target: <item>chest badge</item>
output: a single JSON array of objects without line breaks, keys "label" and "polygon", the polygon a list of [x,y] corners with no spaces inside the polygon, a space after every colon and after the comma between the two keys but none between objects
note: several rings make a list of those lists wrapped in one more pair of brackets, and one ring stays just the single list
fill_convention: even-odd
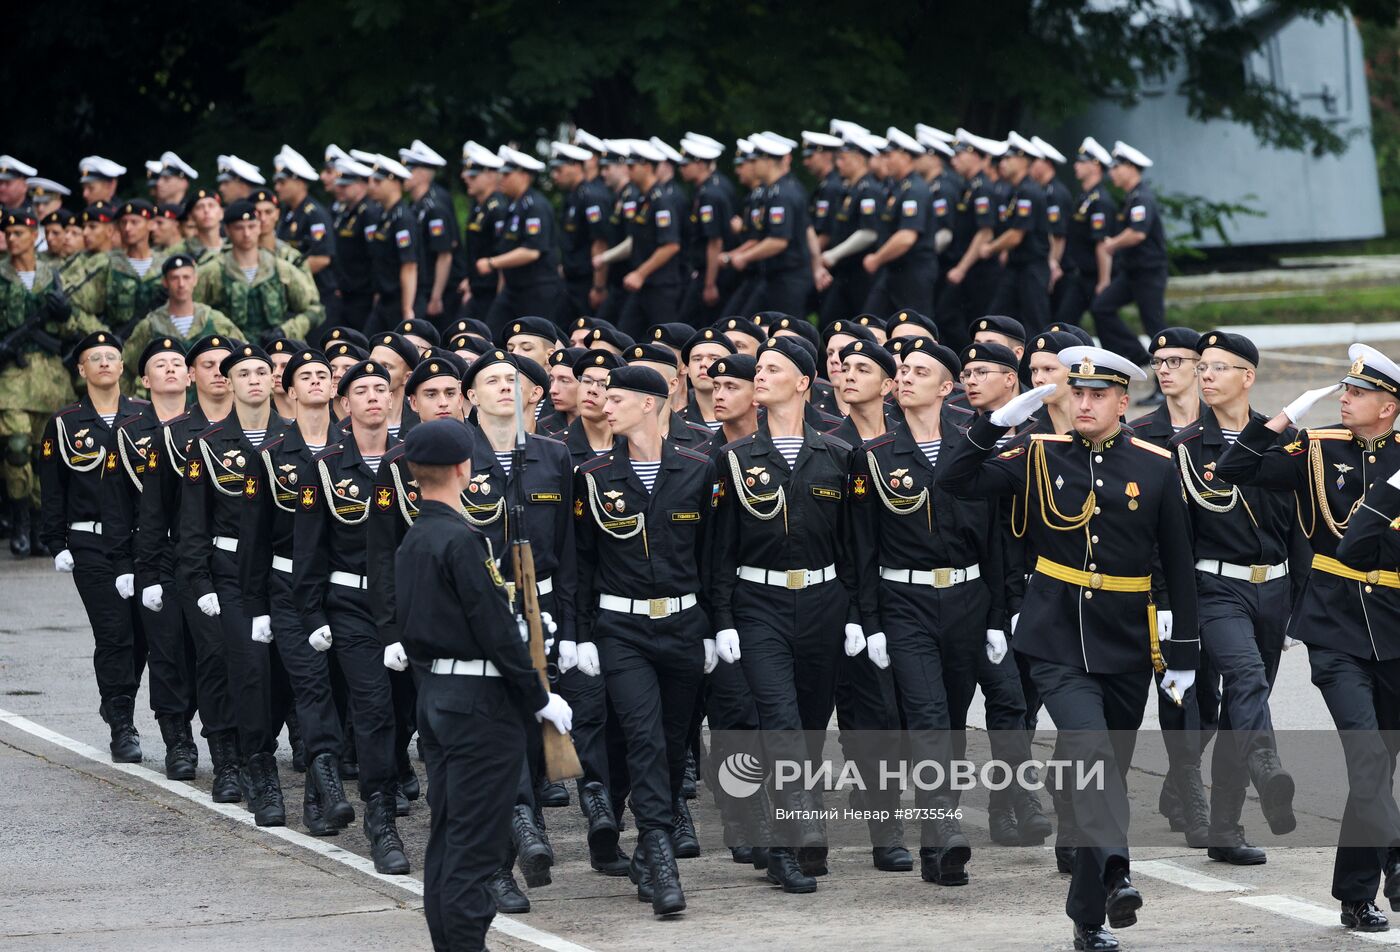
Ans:
[{"label": "chest badge", "polygon": [[748,474],[745,480],[746,487],[752,488],[757,484],[768,485],[772,478],[763,466],[753,466],[744,471]]},{"label": "chest badge", "polygon": [[912,487],[913,483],[912,477],[908,475],[908,470],[906,467],[890,471],[890,484],[891,488],[898,488],[902,486],[907,489]]},{"label": "chest badge", "polygon": [[1137,482],[1127,482],[1125,489],[1125,494],[1129,497],[1128,506],[1128,510],[1135,510],[1139,508],[1138,498],[1140,495],[1140,490]]},{"label": "chest badge", "polygon": [[1338,490],[1342,490],[1345,485],[1345,474],[1353,470],[1353,467],[1344,463],[1336,463],[1334,465],[1338,472],[1338,474],[1335,485]]},{"label": "chest badge", "polygon": [[1064,481],[1062,475],[1057,475],[1057,476],[1054,482],[1057,490],[1063,490]]},{"label": "chest badge", "polygon": [[620,513],[625,511],[625,503],[622,498],[623,494],[619,491],[613,490],[609,490],[603,494],[607,500],[604,505],[605,510],[609,512],[616,512]]}]

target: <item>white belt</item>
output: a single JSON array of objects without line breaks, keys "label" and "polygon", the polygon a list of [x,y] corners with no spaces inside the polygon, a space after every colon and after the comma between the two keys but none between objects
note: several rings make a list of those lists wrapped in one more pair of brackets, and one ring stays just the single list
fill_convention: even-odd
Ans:
[{"label": "white belt", "polygon": [[835,579],[837,567],[833,564],[820,569],[771,570],[749,566],[738,566],[736,573],[739,579],[794,590],[800,590]]},{"label": "white belt", "polygon": [[346,572],[334,571],[330,573],[329,579],[330,583],[347,587],[361,589],[367,589],[368,583],[367,577]]},{"label": "white belt", "polygon": [[1197,562],[1195,566],[1198,571],[1259,584],[1281,578],[1288,574],[1288,561],[1275,565],[1240,565],[1217,560],[1203,559]]},{"label": "white belt", "polygon": [[237,552],[238,546],[238,539],[229,537],[219,536],[215,536],[211,538],[214,547],[230,553]]},{"label": "white belt", "polygon": [[102,524],[99,522],[86,521],[88,522],[77,522],[68,524],[69,531],[92,533],[93,534],[102,534]]},{"label": "white belt", "polygon": [[461,675],[485,677],[501,677],[500,671],[491,661],[482,659],[466,660],[441,658],[431,661],[431,670],[433,674]]},{"label": "white belt", "polygon": [[291,573],[293,570],[293,559],[274,555],[271,560],[272,569],[286,573]]},{"label": "white belt", "polygon": [[881,566],[878,573],[882,579],[905,584],[926,585],[939,589],[947,588],[980,578],[980,565],[974,564],[966,568],[938,568],[931,570],[922,570],[900,569]]},{"label": "white belt", "polygon": [[696,594],[688,594],[678,597],[642,599],[634,599],[606,594],[600,594],[598,604],[600,609],[618,612],[645,615],[653,619],[663,619],[695,606],[698,600]]},{"label": "white belt", "polygon": [[552,577],[536,580],[537,595],[547,595],[552,593],[553,589]]}]

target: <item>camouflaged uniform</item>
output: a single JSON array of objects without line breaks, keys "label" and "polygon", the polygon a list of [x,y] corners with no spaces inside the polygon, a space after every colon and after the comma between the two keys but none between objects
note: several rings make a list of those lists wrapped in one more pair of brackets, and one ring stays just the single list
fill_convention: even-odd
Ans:
[{"label": "camouflaged uniform", "polygon": [[251,284],[234,260],[231,250],[200,266],[194,296],[196,300],[223,311],[241,330],[239,335],[254,342],[267,331],[275,331],[288,338],[302,340],[323,321],[325,311],[310,275],[267,251],[260,249],[258,269]]},{"label": "camouflaged uniform", "polygon": [[139,359],[146,346],[157,337],[173,338],[187,345],[211,333],[238,339],[241,335],[239,328],[222,312],[198,302],[194,306],[194,319],[187,334],[181,334],[171,317],[168,304],[163,304],[153,310],[135,326],[125,340],[123,351],[124,369],[122,381],[123,393],[142,396],[137,369]]},{"label": "camouflaged uniform", "polygon": [[194,258],[198,265],[204,264],[216,258],[223,249],[212,249],[201,242],[197,235],[192,235],[169,249],[169,254],[186,254]]}]

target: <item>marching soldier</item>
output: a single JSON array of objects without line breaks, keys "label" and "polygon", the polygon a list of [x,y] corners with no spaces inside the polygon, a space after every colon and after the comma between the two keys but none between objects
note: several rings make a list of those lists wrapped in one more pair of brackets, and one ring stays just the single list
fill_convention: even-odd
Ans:
[{"label": "marching soldier", "polygon": [[625,366],[623,359],[612,352],[600,349],[589,349],[573,364],[573,372],[579,381],[578,396],[579,415],[563,437],[575,469],[596,457],[606,455],[613,446],[613,435],[606,418],[605,397],[608,375],[614,369]]},{"label": "marching soldier", "polygon": [[368,180],[373,172],[370,168],[348,156],[343,156],[335,162],[336,174],[334,192],[339,209],[335,219],[335,252],[332,262],[335,284],[340,299],[338,323],[361,332],[367,329],[375,295],[375,287],[370,247],[379,227],[383,208],[368,195]]},{"label": "marching soldier", "polygon": [[129,393],[136,392],[137,380],[141,374],[139,358],[150,342],[158,338],[171,337],[183,344],[214,334],[233,338],[241,332],[223,313],[193,299],[197,275],[195,259],[187,253],[177,252],[161,261],[160,272],[166,300],[152,310],[135,325],[124,346],[123,357],[129,376],[124,376],[124,390]]},{"label": "marching soldier", "polygon": [[404,165],[386,156],[376,155],[369,182],[369,194],[381,208],[379,222],[368,246],[376,300],[365,330],[371,335],[394,326],[401,321],[413,319],[419,285],[428,280],[419,270],[421,236],[409,203],[405,198],[404,188],[411,174]]},{"label": "marching soldier", "polygon": [[309,184],[318,180],[317,173],[300,153],[285,144],[275,160],[274,187],[282,208],[276,227],[276,237],[294,250],[299,257],[302,267],[313,276],[320,300],[327,309],[328,324],[338,324],[338,314],[332,314],[337,297],[336,272],[333,266],[335,251],[335,230],[330,215],[309,192]]},{"label": "marching soldier", "polygon": [[305,272],[309,278],[310,272],[306,271],[303,256],[289,244],[278,236],[277,231],[281,216],[281,205],[280,200],[275,193],[264,188],[254,189],[247,200],[253,204],[259,225],[259,247],[270,252],[278,258]]},{"label": "marching soldier", "polygon": [[1055,305],[1060,297],[1060,282],[1063,276],[1063,263],[1068,225],[1068,215],[1072,205],[1072,198],[1067,188],[1057,177],[1057,168],[1067,161],[1064,155],[1039,135],[1031,137],[1031,143],[1041,155],[1031,163],[1030,176],[1046,190],[1046,214],[1050,243],[1050,286],[1052,293],[1050,312],[1052,318],[1056,312]]},{"label": "marching soldier", "polygon": [[111,548],[103,534],[100,484],[106,469],[116,467],[115,421],[132,414],[136,405],[120,394],[121,359],[120,340],[106,330],[88,334],[74,348],[72,358],[78,377],[87,384],[83,398],[53,415],[45,429],[40,456],[40,480],[43,498],[39,536],[54,555],[54,569],[72,574],[94,636],[93,660],[101,702],[99,712],[110,728],[110,752],[114,763],[140,763],[142,756],[138,733],[133,723],[135,699],[145,664],[145,638],[136,631],[134,614],[117,587]]},{"label": "marching soldier", "polygon": [[510,200],[504,224],[492,253],[476,260],[476,273],[483,277],[500,275],[502,287],[484,320],[496,333],[510,321],[525,316],[553,316],[565,289],[558,273],[558,256],[553,209],[547,199],[533,186],[534,174],[545,169],[544,163],[529,155],[502,145],[500,150],[502,191]]},{"label": "marching soldier", "polygon": [[750,267],[757,268],[755,281],[741,307],[732,299],[729,306],[731,314],[771,310],[793,315],[805,315],[813,280],[807,236],[807,197],[802,187],[787,168],[792,146],[765,134],[750,137],[755,149],[751,163],[756,180],[763,187],[761,201],[753,207],[754,233],[734,251],[721,256],[721,264],[730,266],[741,272]]},{"label": "marching soldier", "polygon": [[80,181],[84,203],[91,205],[98,202],[115,203],[118,179],[127,172],[126,168],[104,157],[94,155],[85,157],[79,161]]},{"label": "marching soldier", "polygon": [[725,152],[722,144],[712,138],[688,132],[681,142],[681,151],[686,160],[681,167],[682,176],[694,187],[690,212],[683,242],[689,278],[678,312],[679,318],[692,327],[707,326],[720,317],[719,306],[732,291],[733,273],[721,270],[720,255],[739,243],[729,224],[736,210],[738,197],[732,183],[716,169],[715,161]]},{"label": "marching soldier", "polygon": [[193,225],[194,233],[171,249],[171,253],[187,253],[201,265],[211,260],[224,249],[224,239],[222,229],[224,211],[222,198],[217,191],[200,187],[191,191],[183,207],[183,216],[186,222]]},{"label": "marching soldier", "polygon": [[1029,141],[1012,130],[1001,162],[1012,190],[1002,221],[1006,229],[1001,235],[981,248],[980,253],[985,261],[1006,253],[1006,261],[997,290],[988,308],[992,313],[1009,315],[1033,332],[1041,330],[1051,322],[1049,303],[1050,273],[1050,237],[1046,193],[1043,185],[1030,174],[1031,163],[1043,159],[1042,153]]},{"label": "marching soldier", "polygon": [[[163,255],[151,249],[150,238],[155,209],[148,201],[138,199],[121,204],[117,223],[123,248],[108,253],[105,274],[88,284],[76,299],[79,307],[102,316],[108,326],[116,329],[124,339],[154,307],[159,305],[164,294],[161,284]],[[96,295],[101,303],[93,310],[86,305],[89,295]]]},{"label": "marching soldier", "polygon": [[1073,170],[1081,190],[1072,207],[1066,226],[1065,252],[1061,260],[1064,273],[1058,285],[1061,292],[1055,310],[1055,319],[1062,323],[1078,324],[1098,293],[1109,285],[1112,271],[1112,250],[1103,246],[1104,240],[1111,236],[1117,220],[1117,206],[1103,181],[1105,172],[1113,163],[1111,154],[1092,137],[1085,137],[1076,154]]},{"label": "marching soldier", "polygon": [[[1198,659],[1195,578],[1180,484],[1168,453],[1125,433],[1120,424],[1131,380],[1146,378],[1137,365],[1099,347],[1072,347],[1060,352],[1074,390],[1075,432],[1063,435],[1039,434],[996,454],[997,441],[1008,427],[1027,421],[1049,390],[1031,390],[976,421],[940,464],[937,484],[959,495],[1016,498],[1022,521],[1012,531],[1026,535],[1037,558],[1017,627],[1017,651],[1029,656],[1032,677],[1059,730],[1064,753],[1077,762],[1103,762],[1105,782],[1079,785],[1069,793],[1082,840],[1075,854],[1066,911],[1073,922],[1076,948],[1115,949],[1119,944],[1102,923],[1118,928],[1134,925],[1143,898],[1131,882],[1127,847],[1128,803],[1124,781],[1155,665],[1165,664],[1162,691],[1182,693],[1193,685]],[[1167,647],[1158,652],[1158,626],[1149,596],[1156,548],[1177,624]]]},{"label": "marching soldier", "polygon": [[183,215],[183,206],[170,203],[161,203],[156,206],[151,229],[151,242],[152,248],[166,255],[170,254],[174,248],[184,240],[180,220]]},{"label": "marching soldier", "polygon": [[458,311],[458,286],[466,275],[461,258],[461,239],[455,211],[448,190],[434,181],[438,170],[446,167],[446,159],[421,140],[415,139],[408,149],[399,149],[400,159],[410,172],[407,188],[419,231],[419,277],[415,313],[439,325],[445,325]]},{"label": "marching soldier", "polygon": [[843,177],[844,189],[832,217],[828,246],[822,252],[821,263],[832,275],[832,284],[822,300],[820,323],[824,326],[839,320],[850,320],[865,307],[874,277],[862,266],[863,252],[878,246],[883,232],[881,213],[885,199],[881,185],[870,171],[869,159],[879,154],[879,149],[869,136],[845,138],[835,158],[835,165]]},{"label": "marching soldier", "polygon": [[480,260],[494,256],[503,236],[511,200],[499,189],[504,161],[472,140],[464,144],[461,175],[473,204],[468,216],[464,242],[464,256],[467,275],[458,286],[462,296],[461,317],[485,321],[499,290],[499,275],[490,271],[483,273],[479,267]]},{"label": "marching soldier", "polygon": [[655,371],[668,383],[668,402],[660,412],[662,438],[679,446],[685,447],[703,453],[712,436],[711,429],[701,424],[688,422],[677,412],[671,409],[671,399],[679,389],[680,379],[679,365],[668,348],[658,344],[647,343],[634,345],[625,352],[624,359],[629,366],[643,366]]},{"label": "marching soldier", "polygon": [[587,149],[564,142],[552,142],[550,166],[552,181],[563,194],[563,211],[561,259],[566,295],[556,315],[547,315],[563,327],[575,318],[593,313],[589,300],[590,290],[605,288],[606,268],[595,268],[593,256],[603,252],[608,246],[606,220],[613,197],[599,178],[587,178],[586,165],[593,156]]},{"label": "marching soldier", "polygon": [[997,214],[993,199],[993,184],[988,175],[989,161],[1004,150],[1001,144],[958,129],[953,167],[964,180],[964,185],[956,203],[952,242],[947,249],[949,257],[956,262],[947,273],[945,286],[932,312],[940,330],[940,340],[957,350],[964,345],[964,329],[970,320],[987,313],[996,288],[999,269],[997,261],[981,257],[981,248],[993,240]]},{"label": "marching soldier", "polygon": [[417,421],[417,416],[405,401],[405,387],[409,376],[421,360],[421,354],[417,347],[399,333],[382,333],[374,338],[369,353],[369,358],[376,362],[389,379],[389,401],[386,413],[386,424],[389,437],[396,441],[403,439]]},{"label": "marching soldier", "polygon": [[233,155],[220,155],[217,162],[218,173],[216,177],[219,192],[225,205],[230,205],[236,201],[248,200],[256,187],[266,186],[266,179],[261,175],[259,167]]},{"label": "marching soldier", "polygon": [[926,151],[914,138],[891,126],[887,131],[883,160],[891,188],[885,200],[884,223],[889,232],[882,244],[862,259],[863,270],[875,276],[863,309],[878,314],[887,314],[899,308],[910,308],[923,312],[934,312],[933,290],[938,277],[938,264],[934,241],[937,223],[933,213],[929,186],[914,169],[914,159]]},{"label": "marching soldier", "polygon": [[[1332,895],[1341,902],[1341,924],[1362,932],[1387,930],[1389,922],[1374,902],[1384,872],[1386,899],[1400,899],[1400,860],[1392,848],[1400,843],[1400,811],[1391,792],[1391,759],[1378,732],[1400,729],[1390,698],[1400,689],[1395,660],[1400,654],[1392,595],[1400,580],[1376,567],[1385,563],[1362,544],[1359,562],[1345,562],[1348,529],[1369,487],[1400,466],[1400,448],[1393,436],[1400,400],[1400,366],[1371,346],[1353,343],[1348,353],[1353,362],[1340,384],[1306,392],[1268,421],[1251,420],[1217,464],[1216,476],[1233,484],[1294,492],[1298,518],[1312,544],[1312,563],[1301,593],[1290,614],[1287,635],[1307,645],[1313,683],[1319,688],[1339,731],[1343,732],[1349,790],[1334,864]],[[1279,447],[1278,438],[1291,425],[1295,427],[1314,404],[1340,389],[1340,426],[1301,429],[1293,441]]]},{"label": "marching soldier", "polygon": [[549,384],[548,395],[553,411],[541,416],[537,424],[540,431],[546,435],[560,439],[564,439],[564,433],[578,418],[578,393],[579,383],[572,370],[573,365],[586,351],[581,347],[568,347],[553,351],[549,356]]}]

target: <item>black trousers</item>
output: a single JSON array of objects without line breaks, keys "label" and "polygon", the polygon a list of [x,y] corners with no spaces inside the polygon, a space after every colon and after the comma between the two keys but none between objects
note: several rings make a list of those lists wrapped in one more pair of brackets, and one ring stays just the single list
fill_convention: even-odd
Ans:
[{"label": "black trousers", "polygon": [[896,269],[888,265],[876,276],[864,302],[863,310],[884,319],[901,308],[914,310],[933,318],[935,305],[934,290],[938,276],[937,259],[921,266],[907,266]]},{"label": "black trousers", "polygon": [[[190,720],[196,711],[195,666],[194,646],[178,603],[174,579],[160,580],[167,603],[160,612],[153,612],[138,604],[141,629],[145,632],[148,654],[150,705],[155,717],[178,716]],[[139,589],[132,602],[139,602]]]},{"label": "black trousers", "polygon": [[557,310],[560,297],[565,293],[563,280],[556,276],[551,280],[545,280],[533,285],[522,287],[505,286],[497,295],[485,319],[491,330],[494,338],[510,321],[526,316],[553,317]]},{"label": "black trousers", "polygon": [[366,801],[376,793],[389,791],[396,780],[395,747],[395,714],[388,670],[383,664],[384,643],[379,638],[370,604],[370,595],[364,590],[331,584],[326,602],[326,612],[333,639],[332,647],[346,682],[350,718],[353,724],[359,767],[359,787],[361,799]]},{"label": "black trousers", "polygon": [[985,260],[972,266],[960,284],[947,282],[935,305],[934,317],[938,327],[940,341],[958,352],[970,342],[967,329],[972,321],[986,314],[997,286],[1001,269],[997,261]]},{"label": "black trousers", "polygon": [[1332,895],[1341,902],[1367,900],[1375,898],[1388,848],[1400,844],[1400,813],[1393,792],[1397,734],[1400,724],[1400,660],[1378,661],[1331,649],[1308,646],[1312,683],[1320,690],[1340,734],[1347,768],[1348,793],[1334,863]]},{"label": "black trousers", "polygon": [[1080,668],[1032,658],[1029,667],[1059,733],[1057,755],[1077,762],[1105,762],[1102,790],[1097,783],[1073,784],[1068,794],[1082,839],[1076,850],[1072,878],[1066,904],[1067,915],[1077,923],[1102,925],[1107,894],[1105,878],[1110,868],[1127,868],[1129,860],[1128,841],[1129,805],[1125,779],[1129,770],[1151,680],[1149,671],[1115,674],[1091,674]]},{"label": "black trousers", "polygon": [[394,753],[395,775],[398,780],[406,780],[413,773],[409,752],[410,743],[416,730],[417,679],[416,669],[411,666],[402,672],[386,668],[390,683],[392,701],[394,712]]},{"label": "black trousers", "polygon": [[680,320],[699,330],[710,326],[724,316],[734,313],[723,310],[725,304],[738,285],[733,269],[721,269],[716,280],[719,298],[713,306],[704,302],[705,267],[702,263],[699,269],[692,273],[682,293],[679,306]]},{"label": "black trousers", "polygon": [[[824,327],[837,320],[850,320],[862,312],[874,281],[874,276],[865,271],[858,261],[853,265],[847,266],[844,261],[838,265],[838,270],[833,271],[833,283],[826,291],[820,311],[820,325]],[[882,319],[888,316],[888,311],[877,312]],[[931,312],[922,312],[931,317]]]},{"label": "black trousers", "polygon": [[472,319],[486,321],[497,294],[497,290],[493,287],[488,289],[471,288],[471,296],[459,304],[457,319]]},{"label": "black trousers", "polygon": [[1063,324],[1081,325],[1084,315],[1089,309],[1095,297],[1096,273],[1088,273],[1077,271],[1066,271],[1057,284],[1053,314],[1056,322]]},{"label": "black trousers", "polygon": [[628,293],[623,304],[617,327],[620,331],[636,340],[643,340],[647,329],[655,324],[677,321],[680,289],[676,283],[653,287],[649,282],[638,291]]},{"label": "black trousers", "polygon": [[479,952],[485,948],[484,939],[497,908],[485,883],[506,861],[516,778],[522,768],[524,737],[521,715],[501,678],[425,674],[420,687],[417,712],[428,779],[427,794],[430,810],[430,830],[424,858],[424,912],[436,952]]},{"label": "black trousers", "polygon": [[[1030,734],[1024,730],[1027,716],[1018,660],[1013,646],[1009,643],[1006,656],[997,664],[992,663],[985,650],[985,630],[984,626],[982,648],[975,656],[978,683],[983,691],[990,752],[993,758],[1015,769],[1030,758]],[[989,790],[989,808],[994,809],[1013,809],[1014,787]]]},{"label": "black trousers", "polygon": [[606,734],[607,710],[605,682],[603,678],[585,676],[577,667],[559,676],[554,688],[570,705],[573,711],[573,727],[571,734],[584,772],[579,784],[598,782],[609,790],[611,781],[609,755]]},{"label": "black trousers", "polygon": [[163,612],[180,610],[194,647],[195,661],[195,695],[201,723],[201,734],[206,737],[219,732],[237,729],[238,725],[229,683],[228,663],[222,633],[218,619],[207,616],[198,608],[195,598],[187,590],[177,589],[178,609],[171,598],[167,597]]},{"label": "black trousers", "polygon": [[[357,330],[366,331],[369,323],[369,317],[374,305],[374,296],[372,292],[353,293],[341,291],[339,295],[338,323]],[[329,319],[326,326],[331,326]]]},{"label": "black trousers", "polygon": [[275,751],[277,730],[273,727],[271,685],[270,646],[251,641],[251,618],[244,612],[237,554],[214,548],[211,558],[211,574],[220,607],[220,615],[215,618],[222,636],[229,680],[228,688],[238,728],[241,752],[245,759],[255,754]]},{"label": "black trousers", "polygon": [[320,754],[328,752],[339,758],[342,753],[343,737],[341,720],[336,710],[332,690],[329,660],[326,653],[318,652],[308,643],[292,593],[290,574],[274,570],[269,579],[269,596],[275,648],[290,681],[297,715],[308,761]]},{"label": "black trousers", "polygon": [[703,611],[693,607],[663,620],[599,609],[594,632],[608,695],[625,740],[631,804],[640,836],[654,829],[670,830],[675,800],[681,796],[690,719],[703,676],[703,641],[709,630]]},{"label": "black trousers", "polygon": [[1049,326],[1052,321],[1050,308],[1049,277],[1048,261],[1040,260],[1016,265],[1009,265],[1004,268],[995,294],[989,307],[990,313],[1010,316],[1020,321],[1028,333],[1036,333]]},{"label": "black trousers", "polygon": [[1127,327],[1119,314],[1120,309],[1130,303],[1135,303],[1138,309],[1144,334],[1150,338],[1165,327],[1165,293],[1167,285],[1167,272],[1164,266],[1160,271],[1133,271],[1115,268],[1110,283],[1092,302],[1091,309],[1099,339],[1104,347],[1140,365],[1148,364],[1149,357],[1138,339]]},{"label": "black trousers", "polygon": [[720,317],[746,315],[752,310],[749,305],[755,289],[760,280],[759,275],[750,271],[738,272],[732,291],[722,302],[720,308]]},{"label": "black trousers", "polygon": [[754,276],[746,297],[740,302],[737,296],[732,303],[744,305],[728,311],[726,316],[734,314],[748,316],[759,311],[770,310],[801,318],[806,318],[808,298],[813,286],[813,280],[810,270],[802,266],[779,271],[762,273]]},{"label": "black trousers", "polygon": [[576,317],[591,315],[591,309],[589,302],[589,292],[592,286],[592,272],[587,275],[564,279],[564,294],[559,297],[555,313],[551,316],[558,327],[568,329]]},{"label": "black trousers", "polygon": [[366,335],[371,338],[379,333],[391,330],[402,320],[403,312],[399,293],[396,289],[393,294],[380,294],[369,314],[363,329]]},{"label": "black trousers", "polygon": [[73,558],[73,580],[85,609],[94,636],[93,663],[99,694],[104,710],[106,702],[115,697],[136,697],[146,662],[146,644],[143,636],[138,646],[133,608],[116,592],[114,571],[102,535],[76,531],[71,533],[69,551]]}]

